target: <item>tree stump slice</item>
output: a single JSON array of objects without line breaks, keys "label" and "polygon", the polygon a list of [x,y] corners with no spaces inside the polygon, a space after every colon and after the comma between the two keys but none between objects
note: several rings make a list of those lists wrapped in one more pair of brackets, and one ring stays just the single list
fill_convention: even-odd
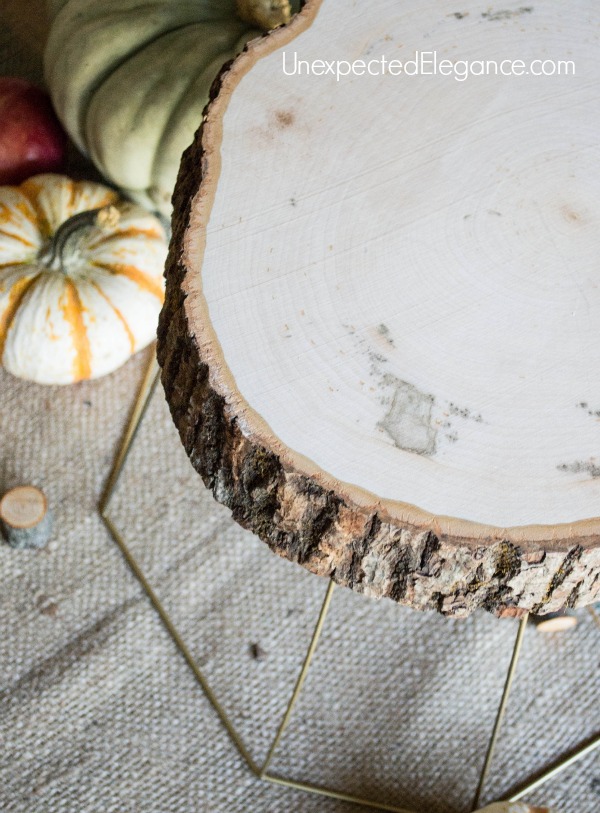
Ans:
[{"label": "tree stump slice", "polygon": [[10,546],[16,549],[35,549],[44,547],[48,541],[52,530],[52,519],[44,493],[36,487],[27,485],[16,487],[6,492],[0,501],[0,526],[5,537]]},{"label": "tree stump slice", "polygon": [[[481,606],[499,615],[544,614],[591,603],[600,593],[600,369],[599,206],[598,14],[594,0],[564,6],[545,0],[530,7],[512,1],[496,13],[485,3],[466,0],[456,14],[441,0],[425,4],[309,0],[289,24],[253,41],[218,76],[194,144],[184,154],[174,198],[173,237],[167,268],[167,296],[159,327],[159,357],[167,400],[191,462],[238,522],[257,533],[275,552],[358,592],[460,617]],[[447,76],[292,76],[293,60],[411,59],[423,49],[454,60],[575,59],[576,75],[470,76],[463,82]]]},{"label": "tree stump slice", "polygon": [[552,613],[548,613],[545,615],[536,616],[536,615],[531,616],[531,623],[536,627],[539,632],[546,633],[566,632],[576,627],[578,623],[578,618],[575,611],[567,611]]}]

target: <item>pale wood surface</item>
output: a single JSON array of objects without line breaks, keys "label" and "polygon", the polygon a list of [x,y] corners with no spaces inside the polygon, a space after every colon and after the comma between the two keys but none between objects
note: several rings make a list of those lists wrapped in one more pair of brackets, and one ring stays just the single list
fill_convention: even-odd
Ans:
[{"label": "pale wood surface", "polygon": [[[591,0],[577,2],[567,25],[558,6],[548,2],[493,16],[472,0],[463,15],[451,15],[442,1],[405,8],[391,1],[372,6],[311,0],[289,26],[256,41],[222,74],[194,147],[185,154],[175,199],[174,246],[167,273],[167,302],[159,333],[159,353],[168,400],[190,458],[218,499],[277,552],[362,593],[460,616],[482,606],[500,614],[545,613],[593,602],[600,588],[600,483],[592,454],[600,438],[593,405],[600,396],[595,370],[600,360],[593,313],[600,305],[594,274],[598,246],[596,137],[599,33]],[[425,39],[430,50],[499,60],[518,45],[526,61],[541,53],[571,51],[587,29],[575,77],[471,77],[463,84],[446,77],[345,77],[290,76],[282,70],[283,51],[304,59],[412,56]]]},{"label": "pale wood surface", "polygon": [[[211,375],[227,391],[234,384],[243,399],[232,405],[249,432],[264,439],[270,430],[284,445],[336,479],[386,501],[408,503],[437,516],[450,516],[503,527],[574,522],[598,516],[600,478],[594,477],[593,461],[600,434],[594,411],[600,404],[600,386],[592,371],[600,366],[600,345],[595,341],[600,302],[595,283],[599,175],[597,152],[600,35],[593,0],[574,3],[566,13],[549,0],[503,21],[482,17],[478,0],[464,3],[462,19],[447,14],[447,2],[356,4],[323,0],[309,29],[260,59],[234,90],[223,118],[220,176],[208,224],[201,285],[223,361],[215,349]],[[444,76],[324,76],[290,75],[295,59],[412,58],[426,44],[427,50],[445,57],[498,60],[515,52],[524,60],[575,55],[576,76],[469,77],[463,82]]]}]

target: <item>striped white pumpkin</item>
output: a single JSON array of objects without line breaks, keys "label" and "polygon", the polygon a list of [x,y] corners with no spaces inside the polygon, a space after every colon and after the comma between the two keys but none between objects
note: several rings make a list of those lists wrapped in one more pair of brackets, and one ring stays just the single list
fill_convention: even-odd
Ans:
[{"label": "striped white pumpkin", "polygon": [[63,176],[47,174],[31,177],[18,187],[0,187],[0,359],[5,368],[16,376],[45,384],[65,384],[106,374],[123,364],[132,354],[150,343],[155,337],[158,316],[163,300],[163,270],[167,248],[165,234],[159,221],[140,207],[120,199],[117,193],[106,187],[92,182],[75,182]]}]

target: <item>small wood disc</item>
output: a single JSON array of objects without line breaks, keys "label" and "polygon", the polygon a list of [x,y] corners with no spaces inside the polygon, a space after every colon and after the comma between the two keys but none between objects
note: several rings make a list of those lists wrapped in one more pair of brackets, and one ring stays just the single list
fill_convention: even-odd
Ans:
[{"label": "small wood disc", "polygon": [[539,632],[547,633],[562,632],[572,629],[578,624],[578,619],[575,613],[567,612],[557,612],[541,616],[533,616],[532,621]]},{"label": "small wood disc", "polygon": [[38,548],[44,546],[48,540],[51,529],[51,520],[45,494],[38,488],[29,485],[15,487],[6,493],[0,501],[0,520],[3,531],[10,545],[16,548]]},{"label": "small wood disc", "polygon": [[19,486],[6,493],[0,502],[0,516],[4,522],[12,527],[21,529],[30,528],[40,523],[47,512],[47,500],[42,491],[32,486]]},{"label": "small wood disc", "polygon": [[503,801],[494,803],[479,810],[475,813],[553,813],[552,809],[545,807],[533,807],[526,803],[520,801],[514,802]]}]

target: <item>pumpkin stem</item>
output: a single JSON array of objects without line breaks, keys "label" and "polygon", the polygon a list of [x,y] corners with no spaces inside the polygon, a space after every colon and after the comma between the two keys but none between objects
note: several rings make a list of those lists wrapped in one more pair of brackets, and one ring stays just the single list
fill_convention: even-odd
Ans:
[{"label": "pumpkin stem", "polygon": [[40,252],[38,258],[47,268],[67,273],[65,263],[67,247],[72,244],[74,236],[79,237],[81,232],[94,228],[106,229],[114,227],[118,221],[120,214],[117,208],[112,205],[78,213],[69,218],[61,224],[52,238]]},{"label": "pumpkin stem", "polygon": [[291,18],[291,6],[289,0],[236,0],[237,14],[243,21],[263,30],[267,31],[289,22]]}]

